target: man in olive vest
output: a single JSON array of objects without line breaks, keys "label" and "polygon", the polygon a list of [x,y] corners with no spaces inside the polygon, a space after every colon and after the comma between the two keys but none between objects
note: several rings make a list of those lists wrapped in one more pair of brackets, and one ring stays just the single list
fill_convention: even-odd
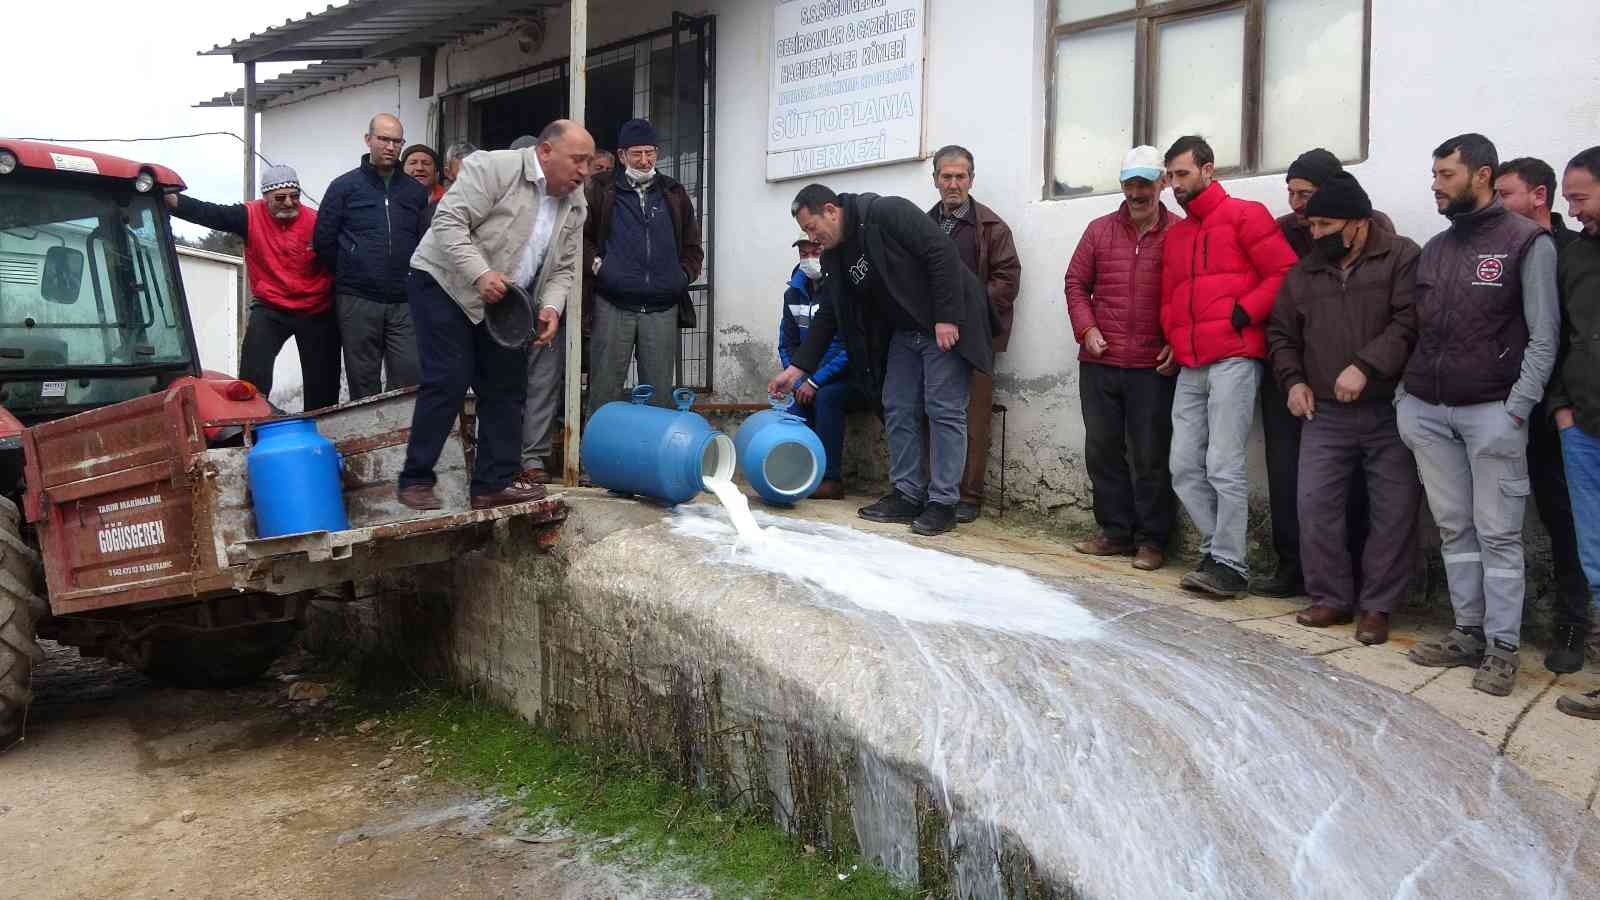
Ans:
[{"label": "man in olive vest", "polygon": [[1397,394],[1397,420],[1403,440],[1412,449],[1440,535],[1456,627],[1441,638],[1416,644],[1408,655],[1415,664],[1435,667],[1476,666],[1473,688],[1501,697],[1510,694],[1516,677],[1525,586],[1521,532],[1530,485],[1526,456],[1528,422],[1554,367],[1558,320],[1555,246],[1541,226],[1506,209],[1493,192],[1498,152],[1484,135],[1464,133],[1434,150],[1433,185],[1437,208],[1452,224],[1424,246],[1417,273],[1418,341]]}]

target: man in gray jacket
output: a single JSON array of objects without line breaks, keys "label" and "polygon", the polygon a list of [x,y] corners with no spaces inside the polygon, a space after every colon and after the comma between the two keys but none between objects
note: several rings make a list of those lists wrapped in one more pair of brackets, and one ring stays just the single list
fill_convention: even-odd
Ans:
[{"label": "man in gray jacket", "polygon": [[1423,247],[1416,275],[1417,342],[1396,395],[1397,422],[1402,439],[1413,452],[1440,537],[1456,627],[1440,638],[1417,643],[1408,654],[1414,664],[1433,667],[1474,666],[1473,688],[1497,696],[1509,695],[1515,683],[1525,590],[1522,527],[1530,484],[1526,458],[1527,420],[1542,397],[1554,365],[1559,316],[1555,249],[1551,237],[1536,223],[1507,211],[1494,194],[1497,148],[1481,134],[1461,134],[1433,151],[1436,207],[1452,224]]},{"label": "man in gray jacket", "polygon": [[477,398],[477,453],[470,488],[472,508],[479,509],[542,498],[545,487],[520,478],[521,437],[528,360],[526,348],[508,349],[493,341],[484,323],[485,306],[503,301],[510,286],[526,286],[539,309],[536,346],[551,342],[577,275],[587,208],[581,189],[595,145],[590,134],[574,121],[558,120],[546,127],[533,148],[475,153],[464,161],[456,181],[441,201],[432,225],[413,256],[406,290],[417,329],[421,379],[404,468],[399,476],[398,497],[403,504],[418,510],[439,509],[433,470],[470,386]]}]

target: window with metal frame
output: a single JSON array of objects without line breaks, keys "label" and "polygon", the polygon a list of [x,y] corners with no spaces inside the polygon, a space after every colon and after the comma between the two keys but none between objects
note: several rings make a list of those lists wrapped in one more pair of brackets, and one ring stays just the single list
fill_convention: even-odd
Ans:
[{"label": "window with metal frame", "polygon": [[1164,151],[1180,135],[1201,134],[1214,147],[1218,175],[1233,176],[1283,171],[1303,151],[1320,145],[1349,163],[1367,157],[1370,70],[1371,0],[1052,0],[1048,32],[1050,67],[1044,197],[1063,198],[1116,191],[1118,163],[1130,147],[1148,143]]},{"label": "window with metal frame", "polygon": [[[679,331],[678,383],[703,393],[712,390],[714,301],[712,260],[714,108],[715,19],[674,14],[674,26],[592,49],[587,53],[586,124],[601,149],[613,150],[619,125],[629,117],[650,118],[662,142],[656,168],[683,184],[697,210],[705,256],[703,270],[688,292],[696,310],[696,327]],[[518,115],[567,115],[568,60],[562,59],[452,90],[440,97],[438,113],[439,146],[467,139],[485,149],[503,148],[511,131],[537,132],[544,122],[508,125]]]}]

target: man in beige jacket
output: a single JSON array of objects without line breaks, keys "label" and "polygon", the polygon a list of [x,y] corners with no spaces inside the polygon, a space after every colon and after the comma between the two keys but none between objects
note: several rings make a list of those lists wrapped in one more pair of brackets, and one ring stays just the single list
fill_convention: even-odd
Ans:
[{"label": "man in beige jacket", "polygon": [[511,284],[527,287],[538,309],[537,347],[547,345],[557,332],[566,299],[577,277],[587,208],[582,187],[595,146],[589,132],[573,121],[559,120],[544,128],[536,145],[520,150],[480,152],[465,159],[452,189],[441,199],[431,227],[412,257],[406,292],[417,331],[421,378],[404,468],[399,475],[398,500],[415,510],[439,509],[433,469],[470,386],[477,398],[477,451],[470,489],[472,508],[480,509],[541,498],[544,486],[520,478],[521,437],[528,362],[527,348],[508,349],[493,341],[484,323],[485,306],[503,301]]}]

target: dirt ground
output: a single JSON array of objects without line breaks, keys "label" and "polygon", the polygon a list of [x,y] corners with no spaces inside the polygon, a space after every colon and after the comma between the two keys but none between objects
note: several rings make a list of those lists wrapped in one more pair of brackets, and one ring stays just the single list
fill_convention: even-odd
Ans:
[{"label": "dirt ground", "polygon": [[38,898],[172,897],[415,898],[532,897],[551,900],[708,898],[711,892],[661,873],[628,871],[591,860],[592,843],[567,834],[520,834],[497,802],[455,791],[423,776],[429,751],[378,727],[361,734],[325,702],[288,699],[297,661],[278,664],[271,679],[230,691],[190,691],[161,687],[122,667],[80,658],[75,650],[46,644],[48,659],[35,670],[36,695],[25,742],[0,757],[0,896]]}]

